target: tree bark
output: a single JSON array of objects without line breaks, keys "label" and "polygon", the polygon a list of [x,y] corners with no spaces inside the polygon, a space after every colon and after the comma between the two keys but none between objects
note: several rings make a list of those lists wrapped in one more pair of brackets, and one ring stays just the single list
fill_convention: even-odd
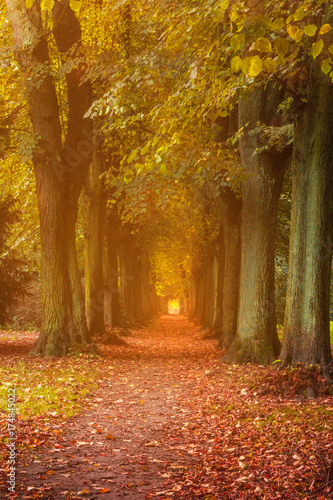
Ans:
[{"label": "tree bark", "polygon": [[286,164],[286,159],[283,154],[275,152],[256,153],[256,149],[262,145],[259,134],[253,130],[261,119],[267,103],[267,97],[263,89],[259,88],[251,92],[249,96],[241,98],[239,104],[239,127],[245,127],[243,135],[240,141],[240,152],[242,165],[248,175],[248,179],[242,185],[241,237],[241,274],[237,333],[228,354],[228,359],[238,362],[251,362],[265,364],[272,362],[279,353],[279,340],[277,334],[275,311],[274,266],[275,244],[275,231],[278,202],[281,190]]},{"label": "tree bark", "polygon": [[221,217],[223,221],[223,244],[224,250],[223,277],[221,327],[219,345],[223,349],[228,350],[236,334],[238,313],[240,273],[241,246],[240,237],[240,218],[241,202],[233,192],[229,189],[225,189],[220,198],[220,205]]},{"label": "tree bark", "polygon": [[110,213],[107,218],[105,239],[104,240],[104,278],[106,286],[106,292],[104,296],[104,303],[105,321],[108,326],[112,328],[119,328],[122,326],[121,307],[120,295],[118,282],[119,276],[118,262],[119,242],[119,223],[118,216],[113,213]]},{"label": "tree bark", "polygon": [[[91,103],[91,86],[89,82],[80,83],[85,69],[76,66],[66,76],[68,108],[67,133],[63,144],[57,97],[53,77],[47,73],[36,82],[28,80],[30,72],[49,63],[48,43],[43,27],[39,2],[34,2],[32,9],[25,10],[25,2],[19,0],[6,0],[7,7],[13,31],[17,57],[29,84],[29,110],[34,132],[40,139],[33,158],[35,171],[40,222],[41,242],[41,271],[43,303],[41,334],[35,347],[35,353],[50,356],[58,356],[65,355],[69,349],[78,345],[85,345],[90,341],[84,314],[84,305],[75,246],[75,228],[78,200],[91,159],[92,147],[92,128],[90,120],[83,118]],[[58,51],[63,54],[76,45],[76,51],[80,50],[81,29],[74,13],[70,8],[68,0],[61,0],[54,5],[53,14],[53,32]]]},{"label": "tree bark", "polygon": [[[306,103],[298,113],[295,123],[295,136],[292,199],[291,232],[290,240],[288,285],[283,346],[281,358],[284,366],[301,362],[307,364],[320,364],[323,368],[326,376],[332,380],[328,372],[328,366],[332,359],[330,347],[329,316],[331,262],[332,258],[333,222],[333,87],[328,76],[321,71],[321,61],[319,56],[316,60],[312,60],[307,87]],[[332,22],[332,14],[330,19],[322,22]]]},{"label": "tree bark", "polygon": [[104,314],[104,298],[105,292],[103,270],[103,232],[105,219],[106,201],[103,190],[103,181],[100,177],[103,171],[101,152],[95,144],[93,157],[86,183],[85,195],[86,207],[85,244],[85,291],[86,313],[88,327],[90,335],[99,334],[103,335],[105,333]]},{"label": "tree bark", "polygon": [[123,309],[125,317],[125,321],[128,326],[133,326],[135,323],[134,286],[133,285],[134,278],[133,259],[133,248],[135,244],[134,236],[130,233],[130,229],[122,226],[120,238],[120,250],[119,254],[120,266],[120,292]]}]

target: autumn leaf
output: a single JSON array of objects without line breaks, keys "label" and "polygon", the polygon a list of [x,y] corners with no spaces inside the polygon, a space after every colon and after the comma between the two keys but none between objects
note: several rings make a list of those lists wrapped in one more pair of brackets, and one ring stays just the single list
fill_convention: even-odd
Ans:
[{"label": "autumn leaf", "polygon": [[300,32],[300,30],[297,26],[293,25],[291,25],[287,27],[287,31],[290,37],[294,40],[296,39]]},{"label": "autumn leaf", "polygon": [[54,5],[54,0],[42,0],[41,3],[41,8],[42,10],[46,10],[51,11]]},{"label": "autumn leaf", "polygon": [[230,45],[231,47],[235,52],[240,49],[243,45],[245,40],[244,35],[236,34],[230,40]]},{"label": "autumn leaf", "polygon": [[249,69],[249,75],[253,77],[255,77],[259,75],[262,72],[263,68],[263,63],[262,59],[258,56],[254,56],[251,60],[251,63]]},{"label": "autumn leaf", "polygon": [[257,39],[254,44],[254,49],[261,52],[271,52],[272,50],[271,41],[264,37]]},{"label": "autumn leaf", "polygon": [[321,69],[325,74],[327,74],[331,71],[332,67],[330,63],[330,58],[326,59],[322,62]]},{"label": "autumn leaf", "polygon": [[75,12],[79,12],[82,6],[82,1],[76,0],[70,0],[70,5],[71,9]]},{"label": "autumn leaf", "polygon": [[313,24],[309,24],[304,27],[304,32],[307,36],[312,37],[316,34],[317,30],[317,26]]},{"label": "autumn leaf", "polygon": [[277,38],[274,43],[274,48],[279,57],[284,57],[287,53],[289,51],[290,43],[286,38]]},{"label": "autumn leaf", "polygon": [[332,28],[330,24],[324,24],[320,29],[319,33],[320,35],[325,34],[332,30]]},{"label": "autumn leaf", "polygon": [[240,70],[241,68],[242,63],[242,59],[238,56],[236,56],[232,58],[231,63],[231,72],[234,73]]},{"label": "autumn leaf", "polygon": [[311,54],[313,57],[314,58],[318,57],[318,56],[322,51],[324,44],[323,40],[321,38],[318,42],[314,42],[311,47]]}]

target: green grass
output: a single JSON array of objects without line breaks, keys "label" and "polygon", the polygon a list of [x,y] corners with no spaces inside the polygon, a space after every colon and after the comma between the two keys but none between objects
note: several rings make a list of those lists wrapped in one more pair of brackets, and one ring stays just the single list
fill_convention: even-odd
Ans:
[{"label": "green grass", "polygon": [[56,360],[41,360],[37,362],[28,358],[6,366],[0,367],[0,412],[7,412],[7,396],[9,387],[16,387],[17,411],[19,418],[24,420],[28,418],[54,416],[65,418],[80,412],[87,395],[93,393],[97,388],[102,379],[109,375],[109,369],[114,369],[106,361],[100,358],[88,356],[70,356],[64,359]]}]

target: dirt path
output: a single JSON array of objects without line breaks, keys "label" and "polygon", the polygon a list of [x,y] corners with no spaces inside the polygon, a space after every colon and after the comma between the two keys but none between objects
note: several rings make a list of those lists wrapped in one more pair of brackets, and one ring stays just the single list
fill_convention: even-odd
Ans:
[{"label": "dirt path", "polygon": [[89,402],[84,414],[68,421],[67,428],[59,447],[50,450],[42,449],[22,469],[22,498],[38,498],[43,490],[42,498],[57,499],[109,499],[123,497],[130,499],[165,498],[172,496],[177,492],[177,482],[184,470],[197,467],[198,456],[193,455],[193,448],[183,441],[182,430],[187,426],[191,409],[187,404],[190,393],[195,389],[196,379],[189,375],[195,369],[207,364],[208,359],[217,359],[218,355],[214,342],[201,341],[192,324],[180,317],[165,316],[149,327],[136,332],[128,340],[130,348],[110,348],[108,352],[112,375],[104,381],[99,390]]},{"label": "dirt path", "polygon": [[[292,392],[296,372],[280,374],[268,367],[228,365],[221,363],[215,340],[201,340],[202,334],[195,326],[182,317],[163,316],[146,328],[133,332],[128,347],[101,346],[104,357],[90,359],[88,366],[81,357],[68,358],[68,362],[85,370],[85,377],[94,369],[93,381],[100,376],[99,389],[86,398],[84,410],[77,416],[66,420],[56,412],[45,419],[37,417],[20,421],[19,458],[16,490],[20,499],[66,500],[123,498],[140,500],[148,498],[186,500],[298,500],[333,499],[333,439],[333,397],[322,395],[314,402]],[[54,366],[60,374],[59,361],[32,360],[27,353],[34,337],[20,334],[11,346],[7,346],[11,336],[1,346],[7,354],[2,358],[7,367],[16,366],[22,358],[33,376]],[[5,474],[2,483],[0,477],[0,499],[8,497],[5,483],[8,471],[2,469]],[[21,387],[21,403],[29,386]],[[47,383],[61,385],[61,377]]]}]

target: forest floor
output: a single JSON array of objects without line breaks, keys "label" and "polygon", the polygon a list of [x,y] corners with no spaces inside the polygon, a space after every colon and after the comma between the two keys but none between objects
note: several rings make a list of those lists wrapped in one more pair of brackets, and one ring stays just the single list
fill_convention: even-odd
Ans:
[{"label": "forest floor", "polygon": [[[103,356],[73,355],[63,360],[49,360],[30,356],[28,352],[37,334],[0,332],[1,418],[0,498],[67,500],[78,499],[205,499],[333,499],[333,398],[322,393],[316,400],[307,400],[304,393],[296,393],[298,370],[280,375],[270,368],[221,364],[221,351],[216,350],[216,340],[202,340],[202,332],[185,318],[177,316],[162,316],[147,327],[134,331],[127,339],[128,347],[100,346]],[[8,489],[8,424],[6,393],[12,385],[16,386],[18,415],[15,421],[16,443],[16,494],[10,496]]]}]

